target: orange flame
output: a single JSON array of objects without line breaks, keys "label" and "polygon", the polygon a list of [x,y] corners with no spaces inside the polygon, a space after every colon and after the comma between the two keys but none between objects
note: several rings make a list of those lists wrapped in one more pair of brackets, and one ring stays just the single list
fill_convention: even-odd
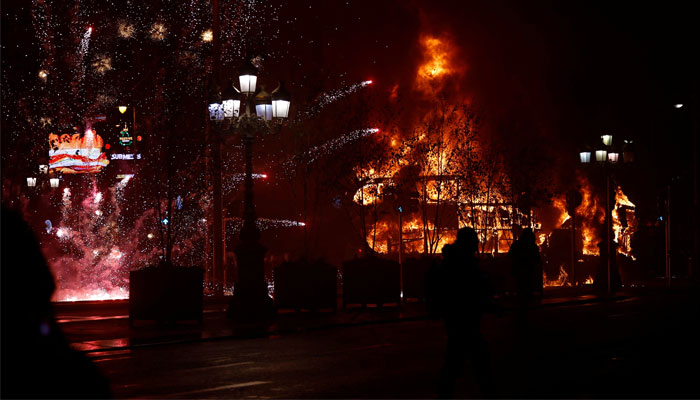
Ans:
[{"label": "orange flame", "polygon": [[455,55],[456,49],[451,40],[445,35],[441,37],[427,36],[421,37],[421,44],[423,48],[424,62],[418,69],[416,79],[416,89],[428,93],[432,93],[436,91],[436,84],[441,85],[436,80],[455,73],[462,73],[461,68],[456,66],[453,60]]}]

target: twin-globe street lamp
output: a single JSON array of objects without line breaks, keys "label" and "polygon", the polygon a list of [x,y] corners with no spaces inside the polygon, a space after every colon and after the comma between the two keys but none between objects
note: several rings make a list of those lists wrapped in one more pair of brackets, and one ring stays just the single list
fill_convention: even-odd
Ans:
[{"label": "twin-globe street lamp", "polygon": [[[260,234],[256,224],[256,217],[253,193],[252,146],[255,136],[275,132],[281,126],[281,122],[287,118],[289,113],[291,96],[282,83],[270,95],[263,88],[256,92],[257,78],[257,68],[248,62],[239,71],[240,91],[232,83],[221,93],[215,90],[209,100],[208,110],[210,119],[217,128],[225,132],[240,133],[244,145],[245,155],[244,205],[243,224],[240,234],[240,243],[234,250],[238,263],[238,280],[229,309],[229,315],[246,319],[263,318],[273,313],[272,301],[269,296],[264,274],[264,256],[266,249],[259,241]],[[251,112],[253,102],[255,113]],[[240,104],[244,105],[243,111]]]},{"label": "twin-globe street lamp", "polygon": [[[605,236],[606,240],[607,262],[607,294],[612,293],[611,280],[611,263],[612,257],[615,257],[616,250],[612,244],[613,237],[612,230],[612,211],[610,198],[611,196],[610,188],[611,184],[611,168],[620,161],[620,153],[617,149],[613,147],[613,136],[608,134],[601,135],[602,145],[595,150],[595,160],[598,165],[602,165],[605,175],[606,196],[605,217],[606,224],[605,228],[606,232]],[[634,162],[634,154],[632,150],[632,140],[625,140],[625,145],[622,152],[622,158],[625,163]],[[580,162],[583,164],[590,164],[592,153],[590,150],[584,150],[579,153]]]}]

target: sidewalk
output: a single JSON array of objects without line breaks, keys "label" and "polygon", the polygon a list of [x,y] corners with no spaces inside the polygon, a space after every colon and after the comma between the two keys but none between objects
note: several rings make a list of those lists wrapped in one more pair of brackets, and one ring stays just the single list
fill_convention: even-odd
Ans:
[{"label": "sidewalk", "polygon": [[[291,310],[279,310],[271,326],[236,323],[226,318],[227,298],[205,298],[203,324],[186,321],[168,325],[159,325],[154,321],[137,321],[134,327],[129,327],[128,300],[93,302],[55,303],[57,321],[74,349],[95,355],[106,351],[126,350],[134,347],[211,340],[239,338],[272,337],[280,335],[306,331],[369,324],[428,319],[424,303],[411,300],[399,307],[395,304],[382,307],[352,308],[323,312],[295,312]],[[591,287],[567,288],[546,288],[543,298],[532,304],[532,308],[566,306],[607,301],[618,301],[634,296],[648,294],[664,289],[641,286],[633,288],[625,288],[612,297],[598,296]],[[514,299],[508,297],[501,299],[507,312],[512,311]]]}]

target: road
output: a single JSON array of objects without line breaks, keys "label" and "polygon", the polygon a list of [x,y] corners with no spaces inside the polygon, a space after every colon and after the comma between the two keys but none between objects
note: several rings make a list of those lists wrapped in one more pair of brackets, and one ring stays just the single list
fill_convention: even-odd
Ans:
[{"label": "road", "polygon": [[[435,398],[435,385],[443,356],[445,338],[439,321],[416,320],[316,330],[256,339],[232,339],[140,347],[115,351],[90,353],[93,360],[110,380],[117,398]],[[632,297],[622,301],[539,308],[530,313],[532,339],[516,338],[513,314],[484,317],[483,330],[488,342],[499,395],[505,397],[630,397],[641,398],[700,397],[700,390],[696,384],[700,351],[698,294],[685,293]],[[457,397],[479,397],[468,362],[465,374],[457,388]]]}]

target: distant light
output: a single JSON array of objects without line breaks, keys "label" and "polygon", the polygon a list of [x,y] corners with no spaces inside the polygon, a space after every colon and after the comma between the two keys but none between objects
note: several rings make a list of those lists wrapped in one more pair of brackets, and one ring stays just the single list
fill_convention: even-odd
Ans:
[{"label": "distant light", "polygon": [[261,178],[266,179],[268,178],[268,175],[266,174],[261,174]]},{"label": "distant light", "polygon": [[142,136],[138,135],[140,136],[137,136],[137,141],[142,141]]},{"label": "distant light", "polygon": [[46,81],[48,74],[46,70],[40,70],[38,74],[39,78],[43,80],[44,81]]},{"label": "distant light", "polygon": [[373,80],[366,80],[368,81],[364,81],[363,83],[369,85],[369,84],[373,84]]},{"label": "distant light", "polygon": [[679,104],[675,104],[675,108],[679,109],[683,107],[683,104],[681,103],[677,103]]},{"label": "distant light", "polygon": [[100,210],[95,210],[95,215],[100,216],[102,215],[102,211]]},{"label": "distant light", "polygon": [[59,178],[50,178],[50,185],[52,188],[56,188],[59,187]]},{"label": "distant light", "polygon": [[127,106],[119,106],[118,108],[120,113],[124,114],[127,110]]},{"label": "distant light", "polygon": [[301,226],[305,226],[307,225],[303,222],[300,222],[299,225]]},{"label": "distant light", "polygon": [[88,27],[88,32],[90,32],[91,33],[93,29],[92,27]]},{"label": "distant light", "polygon": [[34,187],[36,186],[37,178],[35,177],[27,177],[27,186],[30,187]]},{"label": "distant light", "polygon": [[169,220],[167,217],[165,218],[161,221],[163,225],[168,225],[169,221]]},{"label": "distant light", "polygon": [[153,233],[148,233],[147,236],[148,239],[153,239],[154,237]]},{"label": "distant light", "polygon": [[206,42],[211,42],[213,39],[213,33],[211,29],[204,31],[201,36],[203,41]]},{"label": "distant light", "polygon": [[105,144],[105,149],[109,150],[111,147],[112,146],[108,143],[109,144]]},{"label": "distant light", "polygon": [[64,229],[63,228],[59,228],[56,232],[56,236],[60,238],[64,236],[65,236],[66,233]]}]

